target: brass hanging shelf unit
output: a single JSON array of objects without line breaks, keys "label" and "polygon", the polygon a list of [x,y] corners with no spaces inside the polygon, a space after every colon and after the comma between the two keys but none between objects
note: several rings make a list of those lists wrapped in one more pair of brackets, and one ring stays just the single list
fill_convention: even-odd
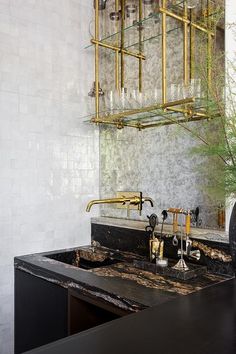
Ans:
[{"label": "brass hanging shelf unit", "polygon": [[[145,18],[143,9],[145,5],[145,0],[136,0],[137,11],[138,17],[136,22],[129,27],[125,26],[126,7],[128,0],[111,0],[114,4],[114,13],[120,14],[120,22],[118,31],[102,38],[99,33],[101,12],[99,0],[94,0],[95,16],[95,32],[89,47],[94,46],[95,54],[94,114],[90,116],[88,121],[96,124],[107,125],[112,125],[120,129],[127,127],[135,128],[142,130],[147,128],[158,127],[174,124],[203,120],[208,118],[208,111],[211,104],[208,97],[203,98],[197,97],[189,92],[182,97],[174,98],[169,97],[167,85],[167,72],[168,48],[167,37],[168,33],[180,28],[182,29],[183,37],[183,41],[182,45],[183,49],[183,87],[190,87],[191,80],[194,78],[195,64],[196,31],[199,31],[206,36],[206,48],[207,58],[206,62],[207,82],[208,87],[210,87],[212,78],[211,65],[210,66],[213,48],[213,44],[216,30],[214,22],[211,16],[212,10],[212,1],[206,0],[206,6],[201,12],[203,16],[196,16],[188,1],[178,0],[174,1],[162,0],[153,0],[149,2],[155,4],[155,9],[151,15]],[[114,81],[116,90],[121,94],[125,89],[125,57],[132,57],[138,60],[138,86],[139,92],[143,92],[143,66],[147,57],[143,51],[144,41],[153,40],[159,36],[161,47],[159,52],[161,56],[161,102],[156,102],[142,106],[128,108],[126,107],[109,110],[102,108],[100,102],[100,52],[101,48],[111,51],[114,55]],[[143,27],[148,21],[157,19],[160,24],[160,32],[147,38],[143,36]],[[134,27],[136,31],[136,42],[131,45],[127,45],[125,38],[133,29]],[[174,19],[177,26],[167,29],[167,18]]]}]

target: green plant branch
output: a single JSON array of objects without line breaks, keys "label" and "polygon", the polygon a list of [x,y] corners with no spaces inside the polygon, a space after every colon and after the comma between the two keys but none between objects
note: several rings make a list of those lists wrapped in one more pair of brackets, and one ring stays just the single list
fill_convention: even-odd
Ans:
[{"label": "green plant branch", "polygon": [[[231,162],[235,167],[236,165],[235,160],[232,152],[227,133],[226,128],[226,118],[227,120],[224,104],[222,108],[222,96],[221,98],[222,93],[219,93],[218,87],[217,86],[209,85],[208,82],[207,74],[206,70],[202,70],[202,76],[206,85],[208,94],[213,98],[215,103],[217,106],[219,112],[220,122],[224,137],[225,142],[227,149]],[[215,75],[213,76],[219,76],[217,69],[217,68],[213,67],[213,65],[212,60],[210,64],[210,65],[213,70],[215,69]],[[229,85],[229,86],[231,90],[231,85]],[[208,66],[209,68],[209,63]],[[222,87],[223,89],[223,84]]]},{"label": "green plant branch", "polygon": [[[161,114],[159,115],[166,119],[176,124],[182,128],[187,131],[193,136],[199,140],[207,146],[209,147],[210,145],[202,136],[195,132],[190,128],[189,128],[183,123],[177,122],[179,121],[173,118],[169,117]],[[224,158],[223,156],[217,153],[217,155],[224,163],[224,164],[228,165],[228,163]]]}]

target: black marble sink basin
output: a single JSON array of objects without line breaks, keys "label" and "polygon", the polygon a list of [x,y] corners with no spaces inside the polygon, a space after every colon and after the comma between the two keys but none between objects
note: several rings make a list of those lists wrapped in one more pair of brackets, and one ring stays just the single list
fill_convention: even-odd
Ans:
[{"label": "black marble sink basin", "polygon": [[91,249],[90,250],[78,249],[79,250],[75,250],[47,255],[46,256],[46,257],[63,263],[75,266],[81,269],[87,270],[97,268],[108,266],[121,262],[121,260],[116,259],[109,257],[109,255],[104,252],[103,253],[95,251]]}]

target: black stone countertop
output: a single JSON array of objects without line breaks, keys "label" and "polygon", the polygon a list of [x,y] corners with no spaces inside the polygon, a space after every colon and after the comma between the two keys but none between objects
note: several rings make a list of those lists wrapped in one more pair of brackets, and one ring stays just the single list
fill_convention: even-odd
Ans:
[{"label": "black stone countertop", "polygon": [[190,296],[182,296],[160,306],[156,306],[105,324],[28,352],[27,354],[116,354],[124,353],[131,354],[155,353],[165,354],[236,354],[236,282],[234,279],[226,282],[215,285],[189,295]]},{"label": "black stone countertop", "polygon": [[[47,257],[60,252],[70,251],[75,249],[47,252],[18,257],[15,258],[15,267],[19,269],[56,284],[65,288],[77,290],[88,296],[107,301],[125,311],[132,312],[136,312],[152,306],[159,305],[171,300],[181,295],[186,295],[212,285],[230,279],[224,276],[211,274],[208,273],[186,282],[171,278],[168,278],[135,268],[131,263],[126,263],[140,256],[128,253],[113,251],[102,247],[96,248],[96,252],[107,252],[124,261],[123,263],[119,263],[101,268],[85,270],[58,261]],[[89,245],[84,247],[78,247],[78,249],[87,251],[92,249]]]}]

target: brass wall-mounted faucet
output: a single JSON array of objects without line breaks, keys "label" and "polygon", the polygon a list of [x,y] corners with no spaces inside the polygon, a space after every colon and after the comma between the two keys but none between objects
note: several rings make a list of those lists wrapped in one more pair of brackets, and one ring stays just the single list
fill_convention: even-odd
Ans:
[{"label": "brass wall-mounted faucet", "polygon": [[142,206],[144,202],[149,202],[153,208],[153,200],[149,197],[143,197],[141,192],[139,196],[124,197],[103,199],[95,200],[90,201],[87,206],[86,209],[87,212],[90,212],[92,206],[96,204],[121,204],[127,206],[127,210],[128,210],[130,205],[135,205],[137,206],[141,216]]}]

